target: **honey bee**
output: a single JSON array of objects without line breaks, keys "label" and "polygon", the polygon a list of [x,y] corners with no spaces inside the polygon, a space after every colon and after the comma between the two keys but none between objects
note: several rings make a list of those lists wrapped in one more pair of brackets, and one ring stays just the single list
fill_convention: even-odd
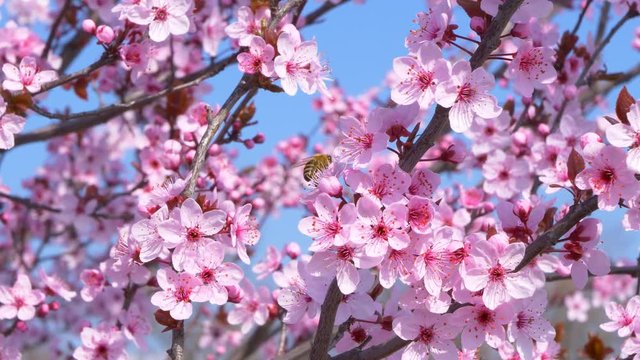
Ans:
[{"label": "honey bee", "polygon": [[332,162],[332,157],[329,155],[321,154],[317,154],[310,157],[304,159],[295,165],[296,167],[303,166],[303,176],[304,180],[311,184],[315,184],[317,181],[320,174],[330,166]]}]

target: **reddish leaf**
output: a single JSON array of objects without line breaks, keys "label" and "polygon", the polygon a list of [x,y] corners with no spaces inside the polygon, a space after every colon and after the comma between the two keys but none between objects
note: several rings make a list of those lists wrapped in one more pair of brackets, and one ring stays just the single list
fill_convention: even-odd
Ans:
[{"label": "reddish leaf", "polygon": [[578,40],[578,36],[572,35],[569,31],[565,31],[562,36],[556,55],[556,59],[555,68],[560,70],[563,66],[566,58],[571,51],[574,47]]},{"label": "reddish leaf", "polygon": [[498,233],[496,228],[494,227],[496,226],[490,226],[487,230],[486,234],[487,240]]},{"label": "reddish leaf", "polygon": [[480,5],[480,1],[470,0],[458,0],[458,4],[460,5],[470,18],[475,17],[473,16],[481,17],[485,17],[486,15],[481,9]]},{"label": "reddish leaf", "polygon": [[88,94],[87,90],[88,84],[88,79],[85,77],[83,77],[74,82],[73,89],[75,94],[79,97],[84,100],[88,100]]},{"label": "reddish leaf", "polygon": [[584,160],[580,154],[573,149],[572,150],[568,158],[567,166],[568,176],[571,183],[575,185],[574,181],[577,175],[584,170],[585,166]]},{"label": "reddish leaf", "polygon": [[553,226],[554,221],[554,217],[557,210],[557,208],[553,207],[551,207],[545,211],[544,217],[538,225],[538,232],[543,232],[547,230]]},{"label": "reddish leaf", "polygon": [[621,90],[619,94],[616,102],[615,111],[618,118],[621,122],[628,125],[629,123],[627,116],[630,108],[635,102],[635,100],[631,94],[630,94],[625,86]]},{"label": "reddish leaf", "polygon": [[605,115],[604,117],[609,123],[613,125],[618,123],[620,122],[616,119],[612,117]]},{"label": "reddish leaf", "polygon": [[171,317],[168,311],[164,311],[159,309],[154,313],[155,320],[161,325],[165,326],[162,332],[164,332],[175,329],[179,328],[181,325],[181,321],[176,320]]}]

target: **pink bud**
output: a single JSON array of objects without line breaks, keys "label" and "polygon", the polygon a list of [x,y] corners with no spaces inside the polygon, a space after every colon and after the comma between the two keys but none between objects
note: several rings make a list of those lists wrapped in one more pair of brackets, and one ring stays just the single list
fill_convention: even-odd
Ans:
[{"label": "pink bud", "polygon": [[259,133],[254,136],[253,140],[256,144],[260,144],[264,143],[265,139],[265,135],[263,133]]},{"label": "pink bud", "polygon": [[96,32],[96,36],[100,42],[105,44],[109,44],[113,41],[115,37],[115,33],[113,29],[109,26],[105,25],[101,25],[97,27]]},{"label": "pink bud", "polygon": [[289,242],[285,247],[285,254],[290,257],[290,258],[295,260],[301,253],[301,250],[300,245],[294,242]]},{"label": "pink bud", "polygon": [[87,32],[87,33],[94,34],[96,30],[96,25],[94,21],[90,19],[85,19],[84,21],[83,19],[82,26],[83,30]]},{"label": "pink bud", "polygon": [[232,303],[240,303],[244,295],[242,289],[237,286],[229,286],[227,287],[226,287],[228,294],[228,301]]},{"label": "pink bud", "polygon": [[481,189],[475,188],[470,188],[468,189],[461,190],[460,195],[460,199],[463,206],[467,208],[473,209],[478,207],[481,203],[484,197],[484,193]]},{"label": "pink bud", "polygon": [[243,143],[247,149],[253,149],[255,146],[255,142],[251,139],[247,139],[243,141]]},{"label": "pink bud", "polygon": [[324,177],[318,182],[318,187],[320,191],[326,193],[331,196],[338,198],[342,196],[342,192],[343,188],[338,179],[334,175],[329,177]]},{"label": "pink bud", "polygon": [[571,100],[575,99],[576,96],[578,91],[576,87],[577,86],[571,85],[567,86],[566,86],[563,91],[563,94],[567,100],[571,101]]},{"label": "pink bud", "polygon": [[548,136],[550,133],[550,128],[548,124],[547,124],[541,123],[543,124],[539,124],[537,129],[540,134],[544,137]]},{"label": "pink bud", "polygon": [[471,18],[470,25],[471,29],[477,33],[478,35],[482,35],[485,32],[486,28],[486,22],[484,18],[476,16],[475,16]]},{"label": "pink bud", "polygon": [[222,148],[221,146],[217,144],[213,144],[209,149],[208,153],[209,153],[210,156],[216,156],[221,154],[222,152]]},{"label": "pink bud", "polygon": [[50,307],[49,304],[45,303],[44,303],[40,305],[37,310],[37,316],[42,318],[46,316],[49,312],[50,311]]},{"label": "pink bud", "polygon": [[26,332],[29,328],[26,322],[22,321],[17,321],[16,325],[16,329],[22,332]]},{"label": "pink bud", "polygon": [[483,212],[485,213],[489,213],[493,211],[495,207],[495,206],[493,203],[489,202],[484,202],[482,205]]},{"label": "pink bud", "polygon": [[60,305],[59,302],[55,301],[52,301],[50,304],[50,308],[52,311],[56,311],[60,309]]},{"label": "pink bud", "polygon": [[257,198],[252,201],[252,205],[254,209],[261,209],[263,208],[265,204],[265,200],[261,198]]},{"label": "pink bud", "polygon": [[524,23],[519,23],[515,25],[514,26],[511,31],[511,35],[518,38],[524,39],[528,37],[530,33],[530,29],[528,24]]}]

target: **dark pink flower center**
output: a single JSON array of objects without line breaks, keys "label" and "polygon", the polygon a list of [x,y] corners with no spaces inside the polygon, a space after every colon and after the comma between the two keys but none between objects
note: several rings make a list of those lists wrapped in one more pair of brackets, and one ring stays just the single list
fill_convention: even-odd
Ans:
[{"label": "dark pink flower center", "polygon": [[502,282],[506,274],[506,270],[502,265],[498,264],[497,264],[489,270],[489,280],[493,282]]},{"label": "dark pink flower center", "polygon": [[602,182],[609,183],[613,182],[615,179],[615,172],[610,168],[605,168],[600,171],[600,179]]},{"label": "dark pink flower center", "polygon": [[462,85],[457,87],[458,89],[458,95],[456,101],[457,102],[459,101],[466,102],[470,101],[473,96],[475,95],[476,91],[472,88],[471,84],[467,82]]},{"label": "dark pink flower center", "polygon": [[373,144],[373,135],[372,133],[368,133],[356,138],[355,139],[361,147],[365,149],[369,149],[372,148]]},{"label": "dark pink flower center", "polygon": [[429,88],[430,86],[435,85],[435,82],[433,82],[433,72],[419,71],[417,75],[417,79],[421,90],[423,91]]},{"label": "dark pink flower center", "polygon": [[516,326],[518,329],[522,329],[530,325],[535,320],[530,316],[529,316],[523,312],[519,312],[517,316]]},{"label": "dark pink flower center", "polygon": [[366,332],[363,328],[359,327],[350,331],[350,333],[352,340],[356,343],[361,343],[365,341],[367,337],[367,333]]},{"label": "dark pink flower center", "polygon": [[340,246],[337,251],[337,255],[338,259],[345,261],[349,261],[353,258],[354,254],[354,252],[353,248],[346,246]]},{"label": "dark pink flower center", "polygon": [[387,240],[389,235],[390,229],[387,225],[382,222],[379,223],[373,226],[373,231],[375,236],[378,238],[382,239]]},{"label": "dark pink flower center", "polygon": [[477,312],[476,317],[476,321],[480,324],[484,326],[488,326],[494,322],[494,313],[488,309],[486,308],[482,308],[481,310]]},{"label": "dark pink flower center", "polygon": [[199,276],[203,283],[205,284],[209,284],[214,281],[215,277],[215,274],[213,270],[208,268],[206,268],[201,271]]},{"label": "dark pink flower center", "polygon": [[179,287],[179,288],[175,290],[174,295],[175,299],[179,302],[190,302],[190,298],[191,290],[190,288],[183,287]]},{"label": "dark pink flower center", "polygon": [[108,359],[109,357],[108,355],[109,351],[108,346],[105,344],[100,344],[95,348],[95,352],[94,354],[96,358],[100,359],[100,358],[104,359]]},{"label": "dark pink flower center", "polygon": [[164,7],[152,7],[152,11],[154,15],[154,21],[164,22],[167,21],[169,15],[166,6],[162,6]]},{"label": "dark pink flower center", "polygon": [[421,326],[420,328],[420,332],[418,338],[418,340],[426,344],[428,344],[432,342],[434,338],[434,332],[433,327],[427,328]]},{"label": "dark pink flower center", "polygon": [[186,237],[189,242],[196,242],[200,240],[202,236],[202,234],[199,229],[200,228],[195,227],[194,228],[190,228],[187,230]]}]

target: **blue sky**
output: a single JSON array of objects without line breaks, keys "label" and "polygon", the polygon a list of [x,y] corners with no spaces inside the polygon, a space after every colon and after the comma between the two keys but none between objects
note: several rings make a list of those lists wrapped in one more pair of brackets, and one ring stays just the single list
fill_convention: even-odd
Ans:
[{"label": "blue sky", "polygon": [[[414,28],[412,21],[418,11],[425,11],[425,1],[394,1],[368,0],[365,5],[347,4],[331,12],[324,23],[306,28],[303,33],[306,38],[316,38],[320,51],[332,70],[332,75],[350,95],[356,95],[382,83],[394,57],[405,55],[404,39],[410,29]],[[239,164],[248,164],[265,155],[272,153],[276,142],[298,133],[308,133],[317,123],[319,114],[311,108],[311,97],[301,93],[294,97],[285,95],[262,92],[256,98],[257,113],[255,118],[261,123],[254,130],[266,133],[267,141],[250,152],[245,152],[239,160]],[[46,159],[43,143],[22,146],[12,151],[4,158],[0,172],[1,180],[18,193],[24,193],[20,186],[22,180],[33,175],[38,166]],[[308,240],[297,231],[297,222],[302,213],[298,211],[283,211],[280,215],[269,220],[264,227],[260,249],[267,244],[281,244],[287,241],[301,241],[307,244]],[[635,253],[639,244],[634,233],[624,232],[620,225],[621,211],[614,214],[599,214],[605,221],[604,246],[614,255]],[[627,24],[609,46],[605,59],[610,71],[621,71],[629,68],[640,60],[638,52],[629,48],[634,28],[633,24]],[[241,75],[234,65],[210,82],[214,87],[214,92],[204,99],[210,103],[223,103]],[[47,104],[71,104],[75,111],[92,109],[98,106],[94,96],[89,103],[77,100],[70,102],[64,91],[56,91],[47,98]],[[100,48],[92,44],[69,69],[74,70],[84,67],[99,56]],[[561,32],[575,23],[577,13],[561,16],[556,20],[561,26]],[[47,124],[45,119],[29,116],[27,130]],[[583,25],[582,35],[586,27],[591,28],[595,25],[595,19],[587,19]],[[640,94],[637,80],[630,87],[632,93]],[[2,9],[3,21],[7,20],[6,10]],[[314,1],[309,1],[309,7],[317,6]]]}]

